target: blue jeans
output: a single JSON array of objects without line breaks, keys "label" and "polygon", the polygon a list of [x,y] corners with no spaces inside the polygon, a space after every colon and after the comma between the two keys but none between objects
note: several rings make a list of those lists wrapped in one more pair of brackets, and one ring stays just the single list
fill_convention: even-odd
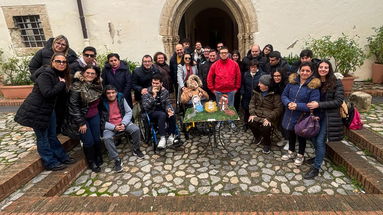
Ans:
[{"label": "blue jeans", "polygon": [[38,129],[34,128],[35,133],[37,141],[37,150],[42,160],[45,167],[50,168],[54,167],[58,165],[69,158],[62,145],[57,138],[56,129],[56,115],[54,111],[50,118],[48,128],[44,129]]},{"label": "blue jeans", "polygon": [[317,136],[313,138],[312,139],[315,149],[315,157],[313,166],[318,169],[320,169],[324,159],[326,149],[327,125],[327,120],[326,115],[320,122],[320,130]]},{"label": "blue jeans", "polygon": [[95,143],[96,144],[101,142],[100,137],[100,117],[98,113],[97,115],[91,118],[87,118],[86,121],[87,130],[86,130],[85,134],[81,134],[80,137],[80,138],[83,143],[83,147],[93,147]]}]

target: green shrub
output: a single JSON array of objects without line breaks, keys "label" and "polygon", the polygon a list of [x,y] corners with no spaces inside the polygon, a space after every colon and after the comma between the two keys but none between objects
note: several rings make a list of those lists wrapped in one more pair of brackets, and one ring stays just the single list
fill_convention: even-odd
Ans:
[{"label": "green shrub", "polygon": [[381,28],[373,28],[375,32],[375,34],[367,38],[368,43],[367,46],[369,48],[368,55],[369,57],[374,56],[375,58],[375,62],[378,64],[383,64],[383,26],[379,27]]},{"label": "green shrub", "polygon": [[0,72],[3,78],[3,84],[6,85],[28,85],[33,84],[33,83],[30,78],[30,74],[28,65],[30,61],[31,56],[19,57],[12,57],[5,59],[2,56],[3,53],[0,49]]},{"label": "green shrub", "polygon": [[283,58],[290,64],[288,65],[291,65],[296,62],[300,60],[300,56],[296,54],[292,55],[294,54],[291,53],[286,57]]}]

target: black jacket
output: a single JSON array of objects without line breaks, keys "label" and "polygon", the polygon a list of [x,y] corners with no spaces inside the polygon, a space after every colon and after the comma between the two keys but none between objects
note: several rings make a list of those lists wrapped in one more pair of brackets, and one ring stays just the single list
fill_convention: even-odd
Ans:
[{"label": "black jacket", "polygon": [[253,76],[252,77],[249,71],[244,73],[244,75],[242,81],[240,92],[242,96],[242,107],[245,107],[243,108],[248,109],[251,98],[252,98],[253,92],[258,86],[259,81],[260,77],[265,73],[261,70],[258,70],[256,74]]},{"label": "black jacket", "polygon": [[131,90],[132,86],[132,82],[131,73],[128,66],[126,62],[122,61],[121,60],[120,67],[116,70],[115,74],[113,73],[111,65],[107,62],[104,67],[101,76],[103,80],[103,84],[104,86],[108,85],[112,85],[117,88],[118,92],[124,93],[123,94],[130,107],[132,107]]},{"label": "black jacket", "polygon": [[281,68],[283,73],[284,73],[286,77],[288,77],[290,69],[290,64],[289,66],[288,62],[283,59],[280,59],[279,63],[277,65],[273,66],[268,62],[269,63],[266,63],[264,72],[267,74],[271,74],[275,72],[277,68]]},{"label": "black jacket", "polygon": [[[31,60],[29,64],[29,69],[32,75],[38,69],[42,66],[45,65],[50,65],[50,61],[52,56],[53,56],[54,52],[52,49],[52,45],[54,38],[50,38],[46,43],[44,47],[38,51],[36,53]],[[71,68],[71,64],[77,59],[77,55],[73,50],[69,48],[67,55],[68,64]]]},{"label": "black jacket", "polygon": [[15,117],[15,121],[22,125],[38,129],[47,129],[49,125],[49,121],[55,107],[56,102],[59,94],[65,93],[66,86],[64,82],[60,82],[59,79],[58,71],[53,70],[50,66],[44,66],[39,69],[31,76],[35,83],[32,91],[29,95],[25,100],[18,110]]},{"label": "black jacket", "polygon": [[[339,141],[343,139],[344,133],[344,128],[342,120],[340,116],[339,109],[344,99],[344,90],[342,85],[341,80],[337,79],[336,85],[333,89],[329,89],[326,93],[321,93],[321,98],[319,104],[319,111],[325,114],[320,114],[327,118],[327,137],[329,141]],[[323,83],[322,86],[323,88]]]},{"label": "black jacket", "polygon": [[141,66],[136,68],[133,72],[132,77],[132,88],[134,89],[135,95],[135,99],[139,101],[141,100],[141,91],[143,88],[147,88],[152,85],[151,84],[152,78],[154,74],[158,74],[160,73],[158,69],[153,66],[148,70],[142,64]]},{"label": "black jacket", "polygon": [[259,69],[263,70],[264,72],[265,70],[265,66],[267,62],[267,58],[260,55],[257,57],[253,58],[251,54],[243,58],[242,62],[244,71],[248,71],[249,69],[249,67],[250,61],[254,59],[258,61],[259,65]]},{"label": "black jacket", "polygon": [[178,72],[177,56],[175,52],[172,57],[170,59],[169,65],[170,69],[170,73],[172,81],[174,85],[174,88],[177,89],[178,89],[177,84],[177,70]]},{"label": "black jacket", "polygon": [[215,63],[208,60],[200,64],[199,69],[198,75],[202,82],[203,87],[202,87],[205,91],[210,92],[207,85],[207,79],[208,73],[212,64]]}]

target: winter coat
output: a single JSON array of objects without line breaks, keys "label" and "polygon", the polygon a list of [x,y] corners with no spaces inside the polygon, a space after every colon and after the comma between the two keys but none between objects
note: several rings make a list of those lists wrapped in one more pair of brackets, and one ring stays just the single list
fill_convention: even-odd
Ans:
[{"label": "winter coat", "polygon": [[171,78],[174,85],[174,88],[177,89],[177,76],[178,66],[179,64],[177,62],[177,55],[175,52],[172,57],[170,59],[169,65]]},{"label": "winter coat", "polygon": [[209,72],[211,65],[215,62],[212,62],[209,60],[206,61],[200,64],[198,72],[198,75],[202,82],[202,88],[206,91],[208,90],[207,81],[208,72]]},{"label": "winter coat", "polygon": [[278,64],[273,66],[269,63],[266,63],[264,68],[265,68],[264,72],[267,74],[271,74],[275,72],[277,68],[281,68],[282,70],[285,74],[286,76],[290,75],[288,73],[289,70],[290,72],[290,66],[287,61],[283,60],[285,59],[280,59],[279,63]]},{"label": "winter coat", "polygon": [[102,77],[103,85],[104,86],[108,85],[112,85],[117,88],[117,91],[122,93],[130,106],[132,106],[131,94],[132,82],[131,74],[129,70],[129,68],[126,62],[122,61],[121,60],[120,67],[116,70],[115,74],[113,73],[111,65],[108,63],[106,63],[103,69],[101,77]]},{"label": "winter coat", "polygon": [[[70,65],[71,73],[73,76],[76,72],[80,71],[83,71],[84,69],[87,65],[82,56],[77,59]],[[95,64],[93,64],[93,66],[98,66]]]},{"label": "winter coat", "polygon": [[[116,98],[122,119],[121,123],[125,125],[125,126],[129,126],[132,122],[132,111],[131,109],[124,98],[123,94],[122,93],[118,93]],[[115,129],[115,125],[109,122],[109,110],[110,112],[109,102],[107,98],[106,97],[102,97],[101,108],[101,131],[108,130],[112,131]],[[103,132],[100,133],[103,134]]]},{"label": "winter coat", "polygon": [[217,91],[220,92],[225,93],[239,90],[241,86],[241,76],[240,69],[237,63],[234,61],[230,59],[225,60],[219,59],[221,60],[216,61],[211,67],[209,71],[207,80],[208,84],[208,88],[213,92]]},{"label": "winter coat", "polygon": [[[281,98],[284,106],[286,107],[283,118],[282,123],[283,128],[287,130],[293,130],[295,125],[300,117],[305,113],[309,113],[310,111],[306,104],[312,101],[320,101],[320,93],[318,88],[320,87],[320,80],[312,76],[302,85],[300,85],[300,79],[298,74],[294,73],[289,76],[289,82],[285,88],[282,94]],[[297,103],[297,110],[289,110],[287,107],[290,102],[294,102]]]},{"label": "winter coat", "polygon": [[97,101],[101,97],[102,93],[102,87],[101,83],[87,83],[84,78],[81,72],[76,72],[74,76],[74,81],[71,87],[70,87],[68,103],[67,105],[68,109],[65,119],[63,127],[63,133],[67,136],[74,138],[79,138],[80,134],[78,130],[80,126],[86,124],[86,115],[88,111],[90,103]]},{"label": "winter coat", "polygon": [[[202,82],[198,76],[196,75],[191,75],[187,81],[187,88],[182,92],[181,97],[181,103],[186,104],[190,101],[194,95],[197,95],[202,94],[201,99],[202,100],[208,100],[209,98],[209,96],[207,92],[202,89]],[[196,82],[196,86],[195,84],[194,82]]]},{"label": "winter coat", "polygon": [[[53,56],[54,52],[52,49],[52,45],[54,38],[50,38],[46,43],[44,47],[35,53],[35,54],[32,58],[29,64],[29,69],[32,75],[33,75],[35,71],[44,65],[50,65],[51,63],[51,57]],[[66,58],[67,57],[68,64],[71,69],[71,64],[77,59],[77,55],[73,50],[69,48],[68,51]]]},{"label": "winter coat", "polygon": [[250,54],[246,56],[245,56],[242,61],[244,71],[248,71],[249,69],[249,67],[250,61],[254,59],[258,61],[259,65],[259,69],[263,70],[264,72],[265,70],[265,66],[267,62],[267,58],[260,55],[256,57],[252,57],[252,55]]},{"label": "winter coat", "polygon": [[273,126],[277,126],[278,122],[283,110],[283,106],[280,97],[280,95],[276,94],[272,91],[270,91],[266,92],[266,95],[262,95],[261,91],[254,90],[251,99],[249,106],[249,110],[250,116],[256,116],[258,117],[254,120],[259,120],[259,122],[263,122],[264,117],[265,118],[269,121],[270,121]]},{"label": "winter coat", "polygon": [[170,107],[173,111],[173,108],[170,102],[169,97],[169,93],[163,86],[162,89],[157,93],[157,97],[155,98],[153,98],[153,93],[151,85],[149,88],[148,86],[148,93],[143,95],[142,98],[142,103],[144,111],[148,113],[149,114],[155,111],[156,109],[156,105],[158,105],[162,111],[167,112],[167,111]]},{"label": "winter coat", "polygon": [[153,66],[149,69],[146,69],[142,64],[141,66],[136,68],[133,72],[132,77],[132,86],[134,90],[136,100],[140,101],[141,99],[141,90],[144,88],[148,88],[150,85],[151,87],[152,78],[154,74],[159,74],[160,72],[158,69]]},{"label": "winter coat", "polygon": [[344,133],[344,128],[342,120],[340,116],[339,109],[344,99],[344,93],[343,86],[341,80],[337,79],[336,82],[336,86],[332,89],[327,90],[321,97],[319,103],[319,108],[318,110],[324,114],[324,117],[327,117],[327,137],[329,141],[339,141],[343,139]]},{"label": "winter coat", "polygon": [[53,69],[49,66],[44,66],[39,69],[33,73],[32,78],[35,83],[32,91],[25,100],[18,110],[15,117],[15,121],[24,126],[31,127],[37,129],[47,129],[49,125],[49,121],[52,114],[54,110],[57,99],[60,94],[66,91],[66,87],[65,83],[59,81],[59,72]]},{"label": "winter coat", "polygon": [[259,81],[260,77],[264,74],[263,71],[259,70],[258,70],[253,77],[248,70],[248,72],[245,72],[244,76],[242,80],[241,88],[240,92],[242,96],[242,106],[244,107],[248,107],[249,105],[250,99],[251,101],[253,91],[257,88]]},{"label": "winter coat", "polygon": [[[180,65],[182,64],[178,65],[177,76],[177,81],[179,89],[182,89],[185,85],[186,79],[187,74],[186,65]],[[198,73],[197,66],[195,65],[191,67],[191,74],[198,75]]]},{"label": "winter coat", "polygon": [[170,71],[170,68],[168,64],[164,63],[163,65],[157,64],[152,65],[160,72],[162,78],[163,84],[163,86],[170,92],[168,93],[173,93],[174,91],[174,86],[172,82]]}]

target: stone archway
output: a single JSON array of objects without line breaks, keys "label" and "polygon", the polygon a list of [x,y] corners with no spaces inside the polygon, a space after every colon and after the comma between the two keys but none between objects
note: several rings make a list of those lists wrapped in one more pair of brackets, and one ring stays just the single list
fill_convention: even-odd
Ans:
[{"label": "stone archway", "polygon": [[[253,4],[251,0],[220,0],[230,11],[233,15],[236,22],[238,26],[238,47],[240,51],[243,57],[247,50],[254,42],[254,33],[258,31],[257,21],[256,14]],[[159,31],[163,41],[165,53],[169,56],[173,53],[175,45],[179,42],[180,38],[179,39],[178,31],[182,18],[184,14],[190,6],[198,0],[191,0],[187,1],[183,0],[167,0],[162,10],[160,20],[160,29]]]}]

